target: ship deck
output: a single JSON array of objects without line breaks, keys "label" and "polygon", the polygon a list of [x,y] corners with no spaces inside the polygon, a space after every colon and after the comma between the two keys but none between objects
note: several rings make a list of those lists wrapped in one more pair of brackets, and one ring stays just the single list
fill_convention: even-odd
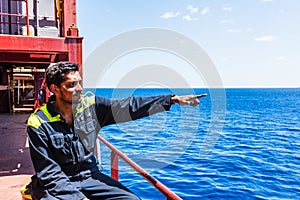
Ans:
[{"label": "ship deck", "polygon": [[20,192],[20,188],[24,185],[29,182],[31,177],[34,172],[32,164],[30,158],[28,145],[26,133],[26,121],[30,114],[15,113],[11,114],[4,113],[0,115],[0,199],[15,200],[22,199]]}]

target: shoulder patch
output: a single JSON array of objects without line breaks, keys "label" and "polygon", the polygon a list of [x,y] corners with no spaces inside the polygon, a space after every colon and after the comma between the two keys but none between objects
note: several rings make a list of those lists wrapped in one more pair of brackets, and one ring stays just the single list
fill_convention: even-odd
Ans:
[{"label": "shoulder patch", "polygon": [[33,127],[37,129],[40,127],[43,122],[34,112],[33,114],[31,114],[27,122],[27,125]]}]

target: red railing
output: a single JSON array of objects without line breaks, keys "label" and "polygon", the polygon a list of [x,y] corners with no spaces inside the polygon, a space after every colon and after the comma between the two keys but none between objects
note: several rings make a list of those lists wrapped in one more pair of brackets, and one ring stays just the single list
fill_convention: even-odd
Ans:
[{"label": "red railing", "polygon": [[124,154],[105,139],[102,137],[98,135],[97,138],[111,150],[111,175],[114,179],[118,180],[118,157],[120,157],[121,158],[135,170],[144,178],[157,189],[163,194],[165,195],[167,199],[174,200],[178,200],[182,199],[160,182],[149,174],[149,173],[137,164]]},{"label": "red railing", "polygon": [[[0,16],[3,15],[1,16],[6,16],[21,17],[25,17],[26,19],[27,35],[28,36],[30,35],[29,24],[30,26],[29,21],[29,6],[28,1],[30,0],[12,0],[14,1],[18,1],[25,2],[26,4],[26,15],[19,14],[15,13],[16,14],[10,13],[4,13],[0,12]],[[1,21],[1,17],[0,19],[0,25],[1,23],[6,24],[17,24],[13,22],[6,23]]]}]

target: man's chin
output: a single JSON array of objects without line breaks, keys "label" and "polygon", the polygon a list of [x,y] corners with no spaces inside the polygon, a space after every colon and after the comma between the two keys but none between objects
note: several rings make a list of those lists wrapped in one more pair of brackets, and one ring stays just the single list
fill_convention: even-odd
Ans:
[{"label": "man's chin", "polygon": [[79,94],[77,95],[78,94],[72,96],[72,102],[74,103],[76,103],[80,102],[83,96],[84,95]]}]

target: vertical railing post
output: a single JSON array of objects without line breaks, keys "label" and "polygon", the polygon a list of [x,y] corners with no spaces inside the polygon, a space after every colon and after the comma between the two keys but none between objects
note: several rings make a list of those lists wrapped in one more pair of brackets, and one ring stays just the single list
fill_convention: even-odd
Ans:
[{"label": "vertical railing post", "polygon": [[113,151],[111,151],[111,177],[116,180],[118,181],[118,164],[119,166],[118,161],[118,155]]},{"label": "vertical railing post", "polygon": [[25,0],[26,6],[26,22],[27,32],[27,36],[29,36],[29,31],[30,33],[29,26],[29,2],[28,1],[30,0]]}]

